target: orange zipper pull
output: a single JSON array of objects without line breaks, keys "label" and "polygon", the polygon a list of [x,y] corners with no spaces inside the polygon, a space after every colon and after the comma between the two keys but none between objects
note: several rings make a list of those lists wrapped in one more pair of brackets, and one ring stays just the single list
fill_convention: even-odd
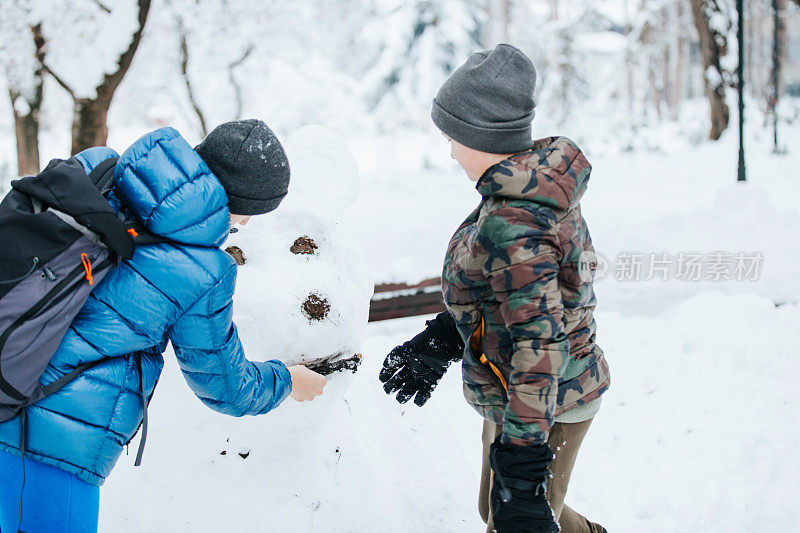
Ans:
[{"label": "orange zipper pull", "polygon": [[470,339],[470,346],[474,354],[480,353],[479,360],[483,365],[489,367],[491,370],[499,380],[506,393],[508,393],[508,386],[500,370],[488,359],[483,351],[483,340],[485,333],[485,319],[482,315],[480,325],[475,331]]},{"label": "orange zipper pull", "polygon": [[91,263],[87,254],[82,252],[81,256],[81,260],[86,274],[86,278],[90,285],[93,285],[92,268]]},{"label": "orange zipper pull", "polygon": [[489,367],[499,380],[502,386],[508,394],[508,387],[506,382],[502,374],[495,364],[489,361],[485,354],[481,354],[480,358],[480,362],[485,365]]},{"label": "orange zipper pull", "polygon": [[138,237],[138,232],[133,228],[131,228],[126,231],[134,238]]}]

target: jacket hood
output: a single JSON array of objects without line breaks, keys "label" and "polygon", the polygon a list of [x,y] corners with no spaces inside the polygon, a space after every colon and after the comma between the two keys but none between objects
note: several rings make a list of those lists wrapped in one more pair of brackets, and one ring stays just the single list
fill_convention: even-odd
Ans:
[{"label": "jacket hood", "polygon": [[488,169],[477,183],[477,188],[483,197],[499,197],[528,200],[555,209],[567,211],[577,206],[586,189],[591,170],[591,166],[578,146],[567,137],[550,137],[535,141],[533,149],[516,154]]},{"label": "jacket hood", "polygon": [[115,169],[117,195],[131,212],[150,232],[180,243],[213,247],[220,246],[226,239],[230,224],[227,196],[221,184],[202,159],[174,128],[161,128],[140,138],[122,154]]}]

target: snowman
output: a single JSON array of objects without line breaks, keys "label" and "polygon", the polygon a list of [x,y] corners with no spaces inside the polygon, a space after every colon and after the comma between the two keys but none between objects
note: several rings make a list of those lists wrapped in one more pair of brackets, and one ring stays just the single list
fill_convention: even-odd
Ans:
[{"label": "snowman", "polygon": [[226,244],[227,250],[240,263],[234,305],[234,317],[249,359],[257,361],[277,359],[289,366],[300,363],[328,377],[329,381],[325,396],[342,396],[346,391],[361,361],[360,348],[365,333],[374,284],[364,265],[359,247],[340,227],[344,210],[356,200],[359,192],[358,170],[354,159],[338,136],[322,126],[307,126],[293,133],[284,144],[291,168],[289,193],[277,210],[263,216],[253,218],[243,230],[232,235]]}]

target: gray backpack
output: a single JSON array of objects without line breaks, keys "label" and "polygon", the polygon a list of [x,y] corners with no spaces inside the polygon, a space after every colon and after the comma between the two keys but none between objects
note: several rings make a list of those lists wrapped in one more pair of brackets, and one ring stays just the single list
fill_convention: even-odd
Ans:
[{"label": "gray backpack", "polygon": [[[59,390],[83,372],[104,360],[84,363],[45,387],[41,386],[40,379],[71,323],[86,301],[93,288],[123,259],[131,258],[136,245],[167,241],[148,232],[140,225],[122,220],[106,199],[106,194],[113,189],[116,157],[99,163],[88,176],[81,162],[74,157],[68,160],[53,160],[41,174],[12,182],[12,189],[0,203],[0,423],[22,414],[23,431],[21,447],[24,453],[25,408]],[[146,424],[146,399],[142,393]]]}]

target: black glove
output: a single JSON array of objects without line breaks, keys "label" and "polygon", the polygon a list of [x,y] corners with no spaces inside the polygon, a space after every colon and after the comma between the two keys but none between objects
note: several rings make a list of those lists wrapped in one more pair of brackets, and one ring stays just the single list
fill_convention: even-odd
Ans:
[{"label": "black glove", "polygon": [[388,395],[398,391],[397,401],[404,404],[415,394],[414,403],[421,406],[429,399],[434,388],[446,371],[450,363],[461,358],[463,354],[464,345],[458,332],[454,320],[448,311],[444,311],[426,323],[426,329],[407,342],[393,349],[386,358],[379,376],[380,381],[384,383],[384,389]]},{"label": "black glove", "polygon": [[494,475],[491,496],[493,520],[497,533],[556,533],[560,530],[546,497],[546,483],[551,476],[548,466],[554,457],[548,444],[525,446],[502,444],[499,439],[490,446],[490,462]]}]

